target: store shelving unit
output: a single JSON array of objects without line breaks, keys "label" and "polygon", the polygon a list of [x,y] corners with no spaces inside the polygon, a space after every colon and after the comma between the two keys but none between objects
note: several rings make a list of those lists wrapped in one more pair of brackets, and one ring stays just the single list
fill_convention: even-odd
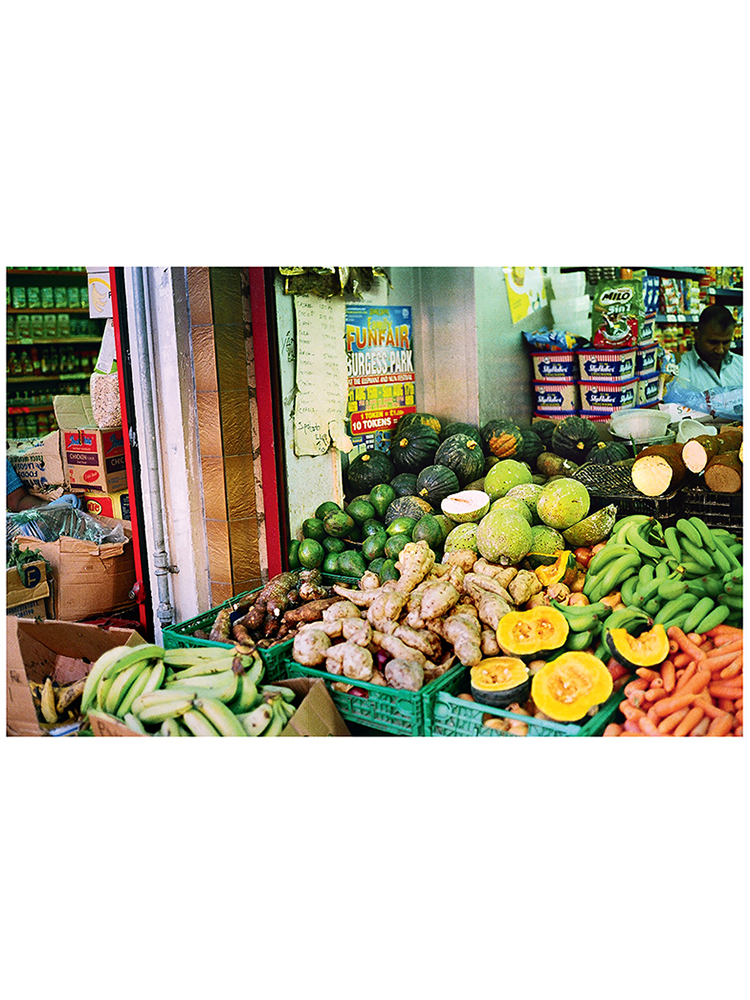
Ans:
[{"label": "store shelving unit", "polygon": [[[66,391],[85,392],[103,332],[104,320],[90,320],[87,299],[87,274],[85,268],[15,268],[6,269],[7,298],[6,302],[7,340],[7,407],[9,435],[13,433],[15,418],[21,415],[41,415],[38,428],[54,427],[52,397]],[[76,289],[74,305],[51,305],[48,300],[44,305],[14,304],[19,288],[50,289],[54,291]],[[51,336],[35,328],[33,317],[67,316],[77,333],[59,336]],[[47,361],[54,365],[72,366],[73,370],[59,371],[42,370]],[[16,359],[25,353],[26,370],[18,374]],[[26,436],[34,425],[33,419],[19,436]],[[60,355],[51,350],[60,348]]]}]

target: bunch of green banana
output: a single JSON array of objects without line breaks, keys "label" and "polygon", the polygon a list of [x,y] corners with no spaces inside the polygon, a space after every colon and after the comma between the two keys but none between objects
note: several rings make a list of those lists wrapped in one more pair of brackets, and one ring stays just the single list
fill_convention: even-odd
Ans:
[{"label": "bunch of green banana", "polygon": [[[589,562],[583,592],[593,605],[609,594],[619,591],[622,603],[629,609],[637,609],[667,627],[678,626],[685,631],[705,632],[725,621],[731,624],[742,622],[742,545],[725,529],[710,528],[698,517],[680,518],[673,527],[662,528],[656,520],[646,515],[631,515],[615,522],[608,542]],[[606,627],[614,627],[610,619]]]},{"label": "bunch of green banana", "polygon": [[146,644],[136,647],[118,647],[103,654],[93,666],[83,690],[83,701],[88,712],[97,711],[120,718],[129,728],[143,736],[222,736],[279,735],[294,713],[294,692],[282,686],[261,685],[265,670],[264,662],[254,649],[237,644],[233,647],[201,647],[165,650],[159,646]]}]

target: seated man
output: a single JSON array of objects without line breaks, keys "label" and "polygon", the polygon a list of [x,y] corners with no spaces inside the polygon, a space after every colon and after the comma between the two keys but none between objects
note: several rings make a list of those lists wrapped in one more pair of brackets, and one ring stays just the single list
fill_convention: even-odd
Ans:
[{"label": "seated man", "polygon": [[743,382],[743,357],[730,351],[735,325],[735,321],[730,311],[722,305],[712,305],[703,310],[699,319],[693,347],[683,355],[679,365],[678,381],[687,389],[700,392],[741,387]]}]

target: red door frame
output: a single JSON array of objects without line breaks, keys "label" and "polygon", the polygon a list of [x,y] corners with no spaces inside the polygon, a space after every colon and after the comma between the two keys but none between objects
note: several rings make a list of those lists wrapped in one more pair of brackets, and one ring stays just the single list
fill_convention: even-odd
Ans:
[{"label": "red door frame", "polygon": [[288,561],[288,536],[286,504],[282,497],[285,493],[280,435],[283,431],[278,395],[278,371],[275,347],[271,339],[275,337],[275,324],[269,324],[264,268],[248,267],[258,415],[261,445],[260,450],[267,552],[269,577],[273,577],[285,569]]},{"label": "red door frame", "polygon": [[[134,590],[137,603],[138,616],[145,636],[149,635],[149,617],[144,601],[148,588],[144,587],[144,569],[141,557],[142,552],[138,526],[138,518],[131,516],[131,523],[136,582]],[[120,309],[125,309],[125,303],[120,303],[116,291],[116,276],[114,267],[109,267],[109,273],[118,373],[118,380],[121,400],[125,399],[126,389],[124,382],[124,365],[121,340]],[[140,485],[135,482],[131,449],[130,431],[123,408],[123,433],[126,473],[129,498],[132,505],[139,503]]]}]

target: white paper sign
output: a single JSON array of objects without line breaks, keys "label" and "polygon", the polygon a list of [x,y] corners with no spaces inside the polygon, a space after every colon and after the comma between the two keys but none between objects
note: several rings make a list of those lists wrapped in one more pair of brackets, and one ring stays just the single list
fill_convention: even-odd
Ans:
[{"label": "white paper sign", "polygon": [[294,417],[294,450],[296,455],[323,455],[332,445],[345,452],[351,451],[353,445],[345,430],[345,418],[347,413],[348,387],[345,343],[344,339],[345,303],[341,298],[324,299],[311,295],[295,295],[296,339],[297,339]]}]

